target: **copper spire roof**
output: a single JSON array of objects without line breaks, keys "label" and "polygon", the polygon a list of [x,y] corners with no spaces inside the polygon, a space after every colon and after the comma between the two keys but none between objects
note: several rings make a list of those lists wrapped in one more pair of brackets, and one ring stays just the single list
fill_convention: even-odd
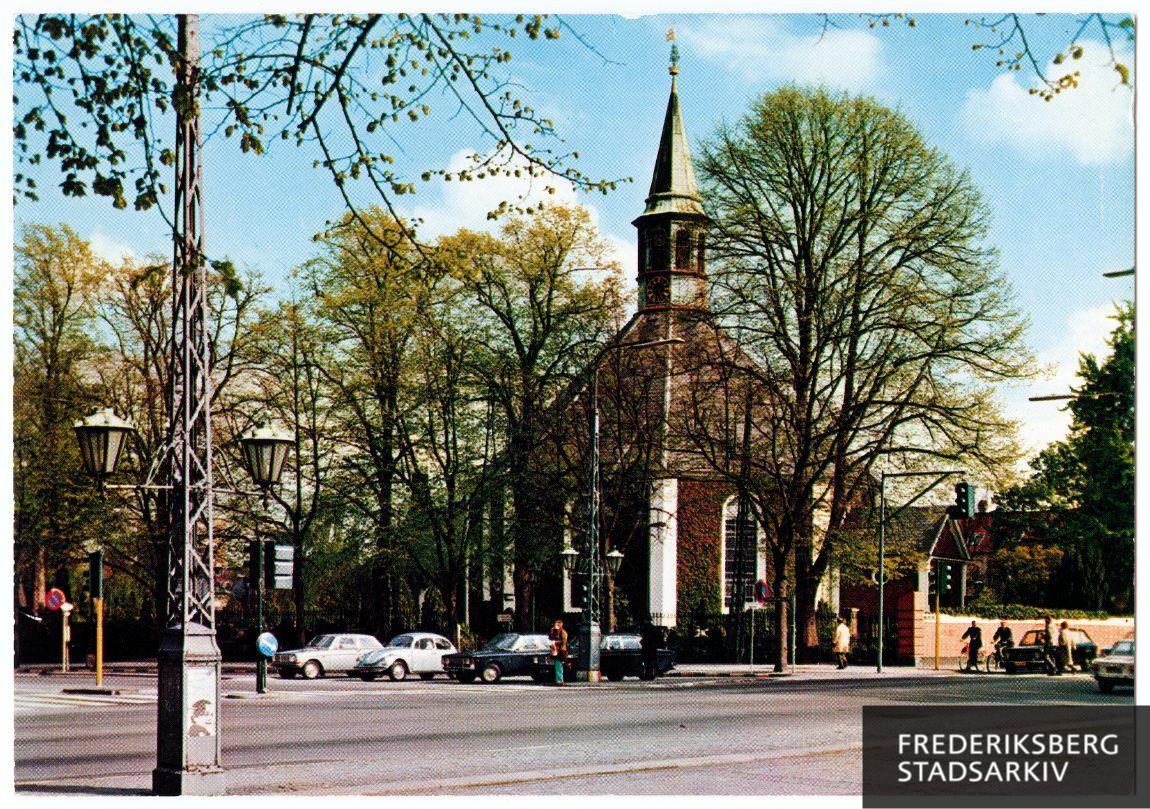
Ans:
[{"label": "copper spire roof", "polygon": [[676,81],[679,72],[677,48],[672,48],[672,61],[669,71],[673,79],[655,166],[643,216],[662,214],[666,213],[704,215],[691,161],[687,139],[680,112]]}]

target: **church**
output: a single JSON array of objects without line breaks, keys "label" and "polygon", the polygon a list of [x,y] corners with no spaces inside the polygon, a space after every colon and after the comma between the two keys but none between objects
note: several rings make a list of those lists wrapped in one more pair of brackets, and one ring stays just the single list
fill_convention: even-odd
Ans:
[{"label": "church", "polygon": [[[599,354],[568,400],[555,405],[568,413],[555,422],[567,428],[566,445],[587,445],[590,408],[598,416],[597,511],[601,555],[615,551],[624,555],[619,572],[602,584],[600,609],[605,630],[633,626],[649,615],[658,626],[677,627],[683,618],[715,617],[742,609],[754,581],[767,575],[769,563],[759,532],[744,526],[742,543],[736,542],[738,501],[730,477],[718,473],[685,428],[700,405],[699,370],[716,366],[739,350],[715,324],[709,310],[706,235],[708,223],[693,168],[678,93],[678,66],[673,50],[670,91],[645,208],[633,222],[638,236],[637,311]],[[586,589],[582,572],[563,572],[562,588],[540,587],[540,603],[551,600],[544,591],[562,592],[562,603],[547,604],[550,615],[561,614],[578,624]],[[589,532],[587,501],[564,503],[562,548],[586,549]],[[571,466],[576,475],[590,476],[585,452]],[[748,590],[739,597],[734,584],[741,579]]]}]

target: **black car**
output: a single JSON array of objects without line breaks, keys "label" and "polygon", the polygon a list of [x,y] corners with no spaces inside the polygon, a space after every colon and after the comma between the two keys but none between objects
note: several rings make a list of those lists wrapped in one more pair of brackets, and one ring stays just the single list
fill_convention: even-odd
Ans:
[{"label": "black car", "polygon": [[546,634],[531,634],[504,633],[494,637],[481,649],[475,652],[445,655],[442,660],[444,670],[450,678],[466,683],[471,682],[478,678],[487,683],[494,683],[506,676],[526,675],[541,682],[554,675],[554,659],[550,656],[551,642]]},{"label": "black car", "polygon": [[[1026,632],[1017,646],[1003,648],[1002,653],[1004,668],[1007,673],[1045,668],[1045,658],[1043,645],[1045,637],[1045,629],[1033,629]],[[1097,646],[1083,629],[1070,628],[1069,631],[1073,644],[1071,653],[1073,665],[1080,667],[1084,671],[1090,671],[1091,664],[1097,654]]]},{"label": "black car", "polygon": [[[602,675],[607,679],[613,681],[620,681],[629,676],[643,678],[641,636],[632,634],[613,634],[602,637],[600,649],[600,667]],[[657,674],[662,675],[674,668],[674,652],[667,648],[659,648],[657,652]]]}]

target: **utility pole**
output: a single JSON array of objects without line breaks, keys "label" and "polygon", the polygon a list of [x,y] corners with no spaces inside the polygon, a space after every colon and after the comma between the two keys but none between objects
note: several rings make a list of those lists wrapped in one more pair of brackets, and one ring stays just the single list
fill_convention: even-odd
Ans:
[{"label": "utility pole", "polygon": [[153,792],[162,795],[213,795],[225,792],[225,775],[220,763],[220,654],[215,635],[212,462],[210,354],[207,331],[207,282],[202,231],[201,138],[199,110],[200,70],[199,16],[178,14],[177,78],[173,100],[177,118],[173,268],[172,356],[169,396],[169,450],[164,464],[172,499],[167,550],[166,623],[158,655],[157,764],[152,774]]}]

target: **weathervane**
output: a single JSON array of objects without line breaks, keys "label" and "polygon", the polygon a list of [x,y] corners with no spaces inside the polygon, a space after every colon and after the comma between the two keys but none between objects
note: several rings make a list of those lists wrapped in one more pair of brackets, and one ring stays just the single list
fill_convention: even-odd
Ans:
[{"label": "weathervane", "polygon": [[679,59],[679,52],[675,41],[676,37],[674,28],[672,26],[667,32],[666,40],[672,42],[669,72],[673,77],[679,73],[678,63]]}]

